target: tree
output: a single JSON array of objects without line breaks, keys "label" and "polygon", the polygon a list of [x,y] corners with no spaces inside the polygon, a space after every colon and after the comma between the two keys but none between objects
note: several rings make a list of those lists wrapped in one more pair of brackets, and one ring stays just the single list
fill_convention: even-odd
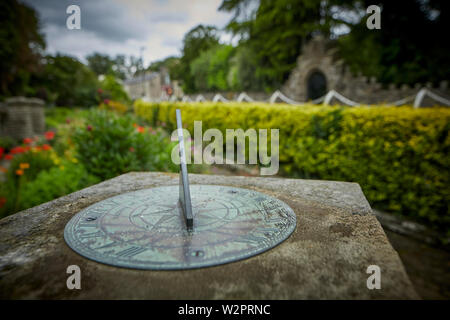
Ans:
[{"label": "tree", "polygon": [[180,69],[180,58],[172,56],[170,56],[162,60],[156,61],[150,64],[150,66],[145,70],[149,71],[158,72],[163,68],[166,69],[171,79],[177,79],[175,80],[183,79],[183,75]]},{"label": "tree", "polygon": [[115,65],[115,61],[108,56],[100,53],[94,53],[92,54],[87,56],[86,59],[88,63],[88,67],[95,73],[98,75],[104,75],[111,74],[115,71],[113,71],[113,66]]},{"label": "tree", "polygon": [[[303,45],[315,35],[320,34],[331,39],[337,39],[338,53],[351,67],[354,72],[361,72],[367,76],[375,76],[381,83],[410,84],[430,81],[436,84],[440,81],[447,80],[450,73],[450,43],[442,38],[442,32],[450,29],[450,2],[443,0],[419,0],[405,1],[371,0],[281,0],[275,1],[263,0],[228,0],[223,0],[220,10],[234,12],[233,17],[226,28],[242,38],[239,47],[245,46],[247,61],[253,61],[255,66],[253,74],[249,74],[251,81],[261,89],[272,90],[284,83],[294,66]],[[366,7],[374,4],[381,7],[381,30],[369,30],[366,26]],[[347,30],[347,34],[343,34],[342,30]]]},{"label": "tree", "polygon": [[37,74],[33,75],[31,85],[41,91],[45,91],[47,96],[47,100],[54,103],[59,106],[90,106],[96,104],[96,91],[99,86],[96,75],[85,65],[75,58],[58,54],[55,56],[46,56],[44,60],[44,67],[43,71]]},{"label": "tree", "polygon": [[19,95],[23,95],[29,93],[29,82],[31,73],[38,71],[40,66],[40,59],[45,46],[44,36],[40,33],[38,18],[36,12],[31,8],[15,0],[5,0],[0,2],[0,96]]},{"label": "tree", "polygon": [[100,82],[100,86],[103,91],[105,92],[102,94],[113,100],[125,103],[130,101],[130,99],[127,93],[124,89],[122,85],[118,82],[114,75],[110,74],[109,74],[105,76],[105,78]]},{"label": "tree", "polygon": [[[449,79],[450,69],[450,44],[442,38],[442,32],[450,29],[450,2],[441,0],[417,1],[411,1],[406,5],[400,1],[392,1],[380,0],[375,3],[382,8],[381,15],[381,30],[367,30],[365,18],[351,27],[351,32],[339,39],[339,47],[341,55],[355,72],[361,72],[367,76],[375,76],[381,83],[409,84],[422,83],[430,81],[436,84],[440,81]],[[367,7],[373,1],[360,1],[362,7]]]},{"label": "tree", "polygon": [[117,55],[114,59],[108,55],[99,53],[94,53],[87,56],[86,59],[88,61],[88,65],[91,70],[98,75],[112,75],[119,79],[124,80],[131,77],[135,75],[137,71],[142,70],[142,59],[131,56],[127,59],[125,55]]},{"label": "tree", "polygon": [[230,69],[230,60],[234,53],[235,49],[230,45],[220,45],[212,49],[212,55],[209,64],[208,81],[208,85],[209,89],[213,91],[220,90],[229,90],[231,85],[228,81],[228,76]]},{"label": "tree", "polygon": [[342,3],[346,1],[296,0],[281,0],[277,1],[261,0],[256,10],[250,14],[242,14],[253,1],[245,0],[224,0],[219,9],[235,13],[227,28],[235,34],[241,36],[240,46],[246,46],[246,56],[251,55],[256,66],[253,77],[260,86],[258,89],[272,90],[280,86],[284,82],[295,65],[298,56],[304,43],[316,34],[330,35],[332,26],[343,22],[332,15],[331,3]]},{"label": "tree", "polygon": [[234,56],[230,62],[229,80],[228,81],[233,90],[244,91],[253,90],[257,91],[264,87],[264,83],[262,83],[261,78],[256,77],[256,71],[258,67],[254,52],[249,47],[243,44],[237,48]]},{"label": "tree", "polygon": [[193,80],[193,85],[196,90],[206,92],[204,91],[209,91],[208,79],[210,62],[213,54],[212,50],[208,50],[203,52],[191,63],[189,73]]},{"label": "tree", "polygon": [[218,31],[215,27],[199,25],[192,29],[184,36],[182,54],[177,72],[180,78],[183,82],[183,90],[188,93],[195,92],[196,89],[195,84],[195,80],[190,73],[191,63],[203,52],[219,44],[219,36]]},{"label": "tree", "polygon": [[213,47],[208,50],[201,53],[191,64],[190,73],[193,78],[196,89],[200,91],[221,91],[230,90],[232,85],[232,80],[229,82],[230,65],[231,67],[230,61],[233,56],[235,49],[230,45],[219,45]]}]

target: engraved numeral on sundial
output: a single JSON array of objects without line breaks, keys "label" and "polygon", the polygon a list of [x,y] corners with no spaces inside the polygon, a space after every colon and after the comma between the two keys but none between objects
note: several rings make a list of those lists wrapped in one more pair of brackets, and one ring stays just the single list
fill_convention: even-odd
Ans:
[{"label": "engraved numeral on sundial", "polygon": [[134,256],[147,250],[147,248],[138,247],[134,246],[136,247],[130,247],[115,254],[118,256],[124,258],[129,258]]},{"label": "engraved numeral on sundial", "polygon": [[247,243],[249,243],[253,245],[258,245],[267,241],[267,240],[265,237],[252,235],[253,234],[249,234],[242,237],[238,240],[236,241]]},{"label": "engraved numeral on sundial", "polygon": [[77,225],[81,228],[92,227],[97,227],[97,223],[95,222],[81,222]]},{"label": "engraved numeral on sundial", "polygon": [[102,246],[95,248],[97,249],[101,249],[110,248],[115,246],[120,242],[116,241],[113,241],[113,242],[106,244]]},{"label": "engraved numeral on sundial", "polygon": [[83,238],[89,238],[100,237],[104,234],[103,233],[102,231],[97,231],[97,232],[86,234],[82,234],[78,237]]}]

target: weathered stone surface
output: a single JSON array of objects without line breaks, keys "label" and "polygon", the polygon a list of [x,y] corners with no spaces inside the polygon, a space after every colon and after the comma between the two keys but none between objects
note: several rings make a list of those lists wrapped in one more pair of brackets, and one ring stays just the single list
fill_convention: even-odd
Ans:
[{"label": "weathered stone surface", "polygon": [[[101,264],[81,257],[67,246],[63,238],[64,227],[71,217],[84,208],[103,199],[125,192],[158,186],[179,184],[178,175],[162,173],[129,173],[0,220],[0,298],[34,298],[119,299],[123,298],[140,299],[370,299],[413,299],[418,298],[398,256],[389,243],[383,230],[373,214],[358,184],[353,183],[235,176],[189,175],[191,184],[219,184],[253,189],[277,197],[291,206],[297,215],[297,227],[291,237],[276,248],[249,259],[220,266],[184,271],[150,271],[123,269]],[[378,265],[381,269],[381,290],[368,290],[366,286],[367,277],[366,270],[369,265]],[[66,286],[67,277],[66,268],[74,264],[81,268],[81,290],[69,290]]]}]

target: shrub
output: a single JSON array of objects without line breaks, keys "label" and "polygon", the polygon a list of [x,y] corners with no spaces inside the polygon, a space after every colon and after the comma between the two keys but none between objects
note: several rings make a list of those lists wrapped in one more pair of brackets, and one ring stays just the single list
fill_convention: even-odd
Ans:
[{"label": "shrub", "polygon": [[84,167],[82,165],[68,162],[64,162],[61,166],[51,168],[47,171],[41,171],[34,180],[23,185],[20,191],[20,201],[18,207],[19,210],[29,208],[81,189],[96,183],[100,180],[94,176],[88,174]]},{"label": "shrub", "polygon": [[119,82],[113,75],[106,75],[100,84],[101,88],[100,92],[100,98],[106,99],[110,99],[123,102],[129,102],[130,100],[129,96],[128,95],[121,84]]},{"label": "shrub", "polygon": [[45,109],[45,120],[47,128],[58,128],[62,124],[72,122],[83,118],[87,115],[87,111],[79,108],[55,107]]},{"label": "shrub", "polygon": [[15,175],[16,170],[20,169],[21,164],[27,163],[29,167],[26,171],[28,180],[33,180],[37,176],[40,171],[47,170],[54,166],[54,163],[51,157],[50,149],[47,144],[46,150],[44,150],[42,146],[31,147],[28,151],[22,152],[24,153],[15,154],[13,159],[11,160],[9,169],[7,175],[7,179],[13,179]]},{"label": "shrub", "polygon": [[192,134],[194,120],[203,120],[203,132],[209,128],[219,128],[224,135],[226,128],[258,129],[267,128],[280,128],[280,168],[282,174],[293,177],[351,181],[359,183],[370,203],[377,208],[411,217],[450,232],[449,196],[450,190],[450,159],[449,155],[450,143],[450,108],[435,108],[415,109],[406,106],[402,107],[382,106],[376,107],[305,106],[291,106],[282,104],[246,103],[146,103],[138,100],[134,105],[136,114],[154,124],[159,121],[166,122],[170,130],[176,127],[175,108],[181,108],[184,122]]},{"label": "shrub", "polygon": [[15,212],[19,210],[21,206],[19,202],[23,199],[20,195],[20,191],[23,186],[37,177],[41,171],[50,169],[54,164],[50,153],[51,147],[47,144],[45,149],[41,146],[20,146],[12,148],[11,151],[5,159],[10,162],[8,169],[1,167],[2,171],[5,173],[4,180],[0,185],[0,215],[2,217]]},{"label": "shrub", "polygon": [[0,148],[2,148],[4,150],[8,150],[14,146],[17,142],[15,139],[5,136],[7,137],[0,137]]},{"label": "shrub", "polygon": [[117,112],[121,114],[125,113],[128,111],[128,107],[126,105],[116,101],[107,100],[107,99],[102,103],[100,104],[99,108],[101,109],[113,111]]},{"label": "shrub", "polygon": [[164,171],[177,169],[170,160],[170,155],[173,145],[170,141],[170,138],[164,135],[162,131],[158,131],[140,126],[136,125],[136,119],[129,115],[118,115],[117,113],[104,110],[91,110],[86,120],[86,126],[77,129],[73,137],[77,150],[77,156],[79,161],[84,164],[88,172],[102,179],[108,179],[130,171],[150,171],[159,170]]}]

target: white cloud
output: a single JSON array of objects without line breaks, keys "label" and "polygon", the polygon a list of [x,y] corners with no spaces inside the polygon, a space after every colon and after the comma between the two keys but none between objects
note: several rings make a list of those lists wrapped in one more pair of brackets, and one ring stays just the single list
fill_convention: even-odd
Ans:
[{"label": "white cloud", "polygon": [[[81,30],[67,30],[65,23],[67,16],[64,9],[74,1],[62,0],[46,0],[38,2],[29,0],[24,0],[30,5],[36,9],[39,13],[44,25],[43,30],[46,36],[48,51],[52,53],[59,52],[76,56],[81,59],[93,52],[101,52],[111,55],[122,54],[140,56],[140,47],[145,46],[143,54],[145,64],[164,58],[170,55],[179,55],[184,34],[197,25],[202,24],[214,25],[220,28],[224,27],[232,15],[217,10],[223,0],[116,0],[112,1],[102,0],[80,0],[76,2],[81,7]],[[226,42],[230,37],[225,35],[221,39]]]}]

